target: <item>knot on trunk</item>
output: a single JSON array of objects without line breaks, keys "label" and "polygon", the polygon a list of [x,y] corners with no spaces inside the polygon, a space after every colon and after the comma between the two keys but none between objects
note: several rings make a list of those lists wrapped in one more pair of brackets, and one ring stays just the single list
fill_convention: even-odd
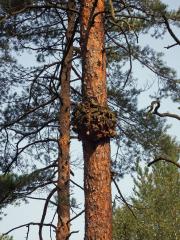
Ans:
[{"label": "knot on trunk", "polygon": [[77,104],[74,109],[72,115],[72,121],[73,131],[77,133],[80,140],[84,138],[88,139],[95,142],[103,139],[112,138],[116,136],[116,125],[117,119],[116,112],[112,111],[108,106],[101,106],[93,99],[89,99],[85,101],[85,102]]}]

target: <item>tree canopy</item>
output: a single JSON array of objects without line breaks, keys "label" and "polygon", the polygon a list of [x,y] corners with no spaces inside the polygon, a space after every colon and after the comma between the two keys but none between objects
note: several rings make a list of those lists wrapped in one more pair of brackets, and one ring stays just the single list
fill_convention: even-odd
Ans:
[{"label": "tree canopy", "polygon": [[[84,91],[86,83],[83,71],[89,71],[88,67],[84,68],[86,57],[82,45],[88,43],[89,35],[83,35],[82,18],[82,1],[26,0],[21,1],[15,0],[0,0],[0,79],[1,83],[0,96],[0,131],[1,135],[0,150],[0,188],[4,188],[0,194],[0,203],[2,208],[18,199],[24,199],[32,193],[36,193],[39,189],[48,195],[49,200],[55,192],[61,190],[57,186],[57,175],[59,167],[58,163],[62,152],[62,111],[66,109],[62,95],[65,89],[62,82],[64,76],[69,83],[69,102],[71,106],[71,114],[79,103],[85,102],[85,96],[89,93]],[[116,155],[111,157],[113,170],[118,178],[131,171],[136,170],[136,163],[139,159],[149,161],[159,156],[163,158],[161,141],[167,128],[163,116],[173,117],[177,114],[161,114],[157,108],[153,109],[154,105],[147,102],[146,107],[150,107],[149,111],[138,105],[138,100],[141,93],[146,91],[146,86],[143,90],[141,85],[152,85],[144,79],[137,79],[134,75],[135,69],[143,67],[154,74],[156,90],[156,94],[151,97],[160,106],[160,102],[167,97],[174,101],[179,101],[179,81],[174,69],[167,66],[163,59],[163,54],[152,49],[150,42],[142,46],[139,40],[145,36],[158,40],[170,35],[172,43],[164,47],[169,51],[180,44],[174,29],[179,26],[180,10],[169,10],[168,6],[161,1],[132,0],[122,1],[105,1],[105,9],[99,13],[95,11],[98,1],[94,0],[91,13],[89,18],[88,27],[84,31],[90,31],[95,25],[99,15],[103,15],[103,26],[105,34],[104,50],[103,54],[107,60],[106,70],[108,106],[115,113],[117,120],[116,132],[112,141],[117,147]],[[71,140],[78,139],[71,121],[69,145]],[[73,23],[69,24],[69,15],[74,17]],[[71,48],[72,56],[66,61]],[[69,63],[68,74],[64,74]],[[45,201],[45,211],[49,203]],[[45,218],[43,214],[41,226]],[[97,62],[99,68],[102,62]]]}]

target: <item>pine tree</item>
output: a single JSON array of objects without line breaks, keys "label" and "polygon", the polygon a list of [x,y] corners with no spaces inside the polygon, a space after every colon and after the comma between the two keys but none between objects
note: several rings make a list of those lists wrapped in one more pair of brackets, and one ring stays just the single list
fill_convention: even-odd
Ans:
[{"label": "pine tree", "polygon": [[[111,117],[111,112],[106,111],[107,105],[106,76],[106,64],[105,45],[104,15],[105,1],[92,1],[87,0],[82,1],[81,24],[81,47],[83,63],[82,64],[82,86],[83,100],[82,104],[87,104],[87,106],[85,114],[80,112],[83,118],[82,125],[79,134],[82,139],[84,162],[84,179],[85,201],[85,239],[89,240],[92,239],[112,239],[112,224],[111,189],[111,174],[110,151],[110,126],[102,121],[114,121]],[[97,107],[97,111],[93,113],[95,107]],[[86,126],[88,121],[90,126]],[[89,119],[85,119],[89,116]]]},{"label": "pine tree", "polygon": [[[179,202],[180,186],[179,188],[180,178],[178,168],[172,164],[164,162],[157,162],[150,171],[146,166],[144,169],[137,164],[137,176],[134,180],[135,188],[134,186],[133,197],[131,197],[132,207],[136,217],[132,216],[132,213],[124,206],[116,210],[114,216],[114,240],[133,239],[145,239],[149,240],[158,239],[179,239],[180,235],[179,227],[180,221],[180,206]],[[179,147],[175,141],[168,136],[163,136],[161,144],[162,152],[176,162],[179,160]]]},{"label": "pine tree", "polygon": [[[105,148],[104,162],[97,161],[99,170],[107,163],[106,167],[103,171],[107,182],[104,182],[104,194],[107,190],[108,199],[105,214],[109,220],[109,224],[103,234],[111,235],[111,213],[106,211],[110,208],[110,162],[109,141],[110,137],[115,137],[115,122],[117,121],[115,144],[123,151],[123,155],[113,160],[113,166],[120,176],[134,168],[136,159],[155,154],[159,151],[158,143],[161,135],[164,130],[163,122],[151,115],[147,117],[143,110],[137,110],[137,98],[141,91],[136,88],[136,83],[132,73],[132,61],[136,61],[152,71],[158,76],[160,97],[170,96],[176,98],[178,94],[178,86],[175,72],[163,63],[161,55],[153,51],[149,46],[142,48],[137,43],[138,35],[154,29],[154,37],[162,37],[165,31],[169,31],[167,27],[167,21],[178,24],[179,11],[168,11],[166,6],[159,1],[128,1],[120,3],[116,1],[94,1],[94,4],[85,1],[77,2],[76,6],[69,6],[67,1],[14,1],[6,1],[0,1],[1,6],[0,13],[1,32],[0,43],[2,64],[0,68],[2,86],[0,97],[1,105],[0,128],[2,134],[0,167],[3,174],[17,172],[23,176],[25,171],[33,184],[33,176],[49,172],[48,178],[39,182],[34,181],[34,189],[28,190],[28,183],[24,187],[26,196],[38,188],[44,189],[57,183],[56,178],[58,158],[59,160],[64,149],[68,158],[68,142],[66,137],[67,148],[59,149],[63,142],[59,132],[65,131],[69,134],[69,129],[63,129],[60,125],[63,121],[60,112],[65,111],[62,101],[64,90],[64,86],[59,76],[67,68],[67,76],[72,84],[66,88],[71,89],[71,100],[67,99],[68,109],[70,101],[81,114],[83,109],[86,114],[90,106],[90,113],[86,115],[87,120],[85,135],[80,133],[75,120],[73,127],[79,138],[83,143],[84,148],[85,168],[85,190],[88,194],[87,184],[91,180],[89,160],[91,159],[90,152],[96,153],[101,147]],[[22,54],[22,52],[33,54],[37,61],[34,68],[27,68],[20,65],[15,60],[15,53]],[[76,18],[75,25],[71,33],[74,37],[67,45],[67,35],[68,17],[74,14]],[[72,69],[73,73],[69,78],[69,68],[65,63],[66,54],[71,48],[73,43]],[[66,167],[66,171],[59,171],[59,184],[63,178],[63,185],[69,177],[70,168]],[[88,215],[88,208],[86,208],[86,236],[90,235],[90,221]],[[109,71],[107,93],[105,82],[106,78],[105,65],[106,57]],[[92,211],[93,206],[88,195],[86,195],[86,204]],[[62,192],[57,188],[50,192],[47,199],[51,198],[57,191]],[[107,105],[107,95],[109,103],[116,112],[115,114]],[[100,57],[94,51],[99,45]],[[100,176],[96,171],[97,182],[100,183]],[[129,62],[129,70],[122,68]],[[41,222],[40,239],[44,218],[43,217]],[[146,151],[146,155],[142,156],[142,149]],[[59,206],[63,202],[60,196]],[[92,142],[92,132],[95,137]],[[79,70],[82,65],[82,74]],[[81,83],[74,85],[76,81]],[[92,122],[88,126],[90,118]],[[40,164],[44,166],[39,169]],[[96,211],[93,217],[97,216]],[[91,49],[86,49],[87,45]],[[101,219],[105,223],[105,218]]]},{"label": "pine tree", "polygon": [[[61,84],[60,98],[61,102],[61,106],[59,112],[59,125],[60,133],[59,144],[60,152],[58,162],[58,181],[57,186],[58,190],[58,221],[56,239],[59,240],[65,240],[69,238],[70,234],[70,106],[71,108],[70,99],[70,78],[73,53],[73,43],[72,45],[75,29],[75,23],[76,17],[74,13],[68,12],[68,25],[66,35],[67,40],[66,49],[64,55],[59,79]],[[68,5],[69,8],[75,8],[75,0],[69,0]]]}]

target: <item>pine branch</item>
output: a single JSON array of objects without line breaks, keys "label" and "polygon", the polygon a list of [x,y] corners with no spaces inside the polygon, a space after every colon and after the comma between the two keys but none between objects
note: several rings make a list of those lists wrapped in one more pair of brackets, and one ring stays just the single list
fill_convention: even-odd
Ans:
[{"label": "pine branch", "polygon": [[[151,112],[153,114],[157,115],[161,117],[169,117],[174,118],[178,120],[180,120],[180,115],[175,114],[167,112],[163,113],[158,112],[158,110],[160,107],[160,101],[158,100],[154,101],[153,101],[149,107],[150,107],[150,110],[147,112]],[[157,105],[155,108],[153,107],[156,105]],[[153,109],[154,108],[154,111]]]},{"label": "pine branch", "polygon": [[[40,226],[41,223],[31,222],[29,223],[27,223],[13,228],[7,232],[3,234],[3,236],[7,235],[11,232],[18,229],[25,227],[32,226],[30,225],[35,226]],[[55,226],[52,224],[44,223],[43,226],[53,227],[56,231],[56,226]]]},{"label": "pine branch", "polygon": [[77,9],[73,9],[66,7],[62,6],[62,4],[55,4],[51,3],[53,4],[35,5],[28,5],[24,7],[19,10],[11,12],[4,16],[0,16],[0,23],[2,23],[7,20],[11,18],[13,16],[17,16],[18,14],[22,14],[28,11],[28,10],[49,9],[57,9],[73,12],[79,15],[79,11],[75,10]]},{"label": "pine branch", "polygon": [[164,20],[164,22],[166,26],[169,33],[176,43],[168,47],[166,47],[167,49],[171,47],[176,45],[180,45],[180,41],[171,28],[169,24],[168,20],[165,15],[162,15],[162,16]]},{"label": "pine branch", "polygon": [[165,161],[173,164],[179,168],[180,168],[180,164],[172,160],[162,156],[161,156],[157,158],[156,159],[149,163],[148,162],[148,167],[149,167],[153,164],[159,161]]},{"label": "pine branch", "polygon": [[32,109],[31,109],[24,113],[16,119],[6,124],[1,124],[0,127],[1,127],[0,131],[4,128],[6,128],[18,122],[26,117],[30,114],[34,112],[40,108],[42,108],[51,103],[58,98],[57,97],[56,95],[55,97],[54,97],[48,101],[43,103],[36,107]]}]

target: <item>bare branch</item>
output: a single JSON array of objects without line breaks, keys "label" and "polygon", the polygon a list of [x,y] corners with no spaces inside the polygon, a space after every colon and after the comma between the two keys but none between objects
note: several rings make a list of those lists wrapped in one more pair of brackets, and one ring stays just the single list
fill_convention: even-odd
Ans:
[{"label": "bare branch", "polygon": [[159,161],[165,161],[173,164],[179,168],[180,168],[180,164],[172,160],[162,156],[161,156],[157,158],[156,159],[149,163],[148,162],[148,167],[149,167],[153,164]]},{"label": "bare branch", "polygon": [[164,48],[169,49],[180,44],[176,43],[173,43],[175,44],[170,45]]},{"label": "bare branch", "polygon": [[[3,234],[3,236],[7,235],[11,232],[18,229],[25,227],[32,226],[30,225],[35,226],[40,226],[40,223],[31,222],[29,223],[28,223],[18,226],[14,228],[13,228],[7,232]],[[47,224],[49,223],[45,224],[44,222],[43,226],[53,227],[56,231],[56,226],[55,226],[52,224]]]},{"label": "bare branch", "polygon": [[157,113],[153,113],[161,117],[167,117],[176,118],[174,119],[180,120],[180,116],[176,114],[166,112],[164,113],[155,112]]},{"label": "bare branch", "polygon": [[134,212],[130,206],[127,202],[123,195],[122,194],[118,185],[114,178],[112,178],[112,180],[115,185],[120,196],[120,197],[130,211],[135,218],[137,218]]},{"label": "bare branch", "polygon": [[43,240],[42,233],[42,229],[43,227],[46,214],[49,202],[54,193],[57,191],[57,188],[54,188],[50,193],[47,198],[45,203],[42,216],[41,221],[39,225],[39,239],[42,240]]},{"label": "bare branch", "polygon": [[69,220],[68,223],[72,222],[74,220],[84,213],[85,211],[86,210],[82,210],[82,211]]},{"label": "bare branch", "polygon": [[57,96],[54,97],[48,101],[43,103],[36,107],[32,109],[30,109],[26,112],[20,116],[16,119],[9,123],[0,125],[1,129],[0,130],[2,130],[2,129],[10,126],[18,122],[30,114],[34,112],[40,108],[44,107],[49,104],[53,102],[53,101],[57,99]]},{"label": "bare branch", "polygon": [[70,180],[71,182],[82,190],[84,191],[84,188],[82,187],[78,184],[72,180]]},{"label": "bare branch", "polygon": [[147,108],[150,108],[148,112],[152,112],[150,113],[157,115],[161,117],[169,117],[174,118],[178,120],[180,120],[180,116],[179,115],[167,112],[163,113],[158,112],[158,110],[160,107],[160,101],[158,100],[154,101],[152,101],[150,106]]},{"label": "bare branch", "polygon": [[79,233],[79,231],[73,231],[71,232],[70,232],[69,236],[67,236],[66,240],[68,240],[72,234]]},{"label": "bare branch", "polygon": [[[174,40],[175,40],[176,44],[174,45],[180,45],[180,41],[174,33],[171,28],[169,24],[168,20],[165,15],[162,15],[162,16],[164,20],[164,22],[166,26],[169,33]],[[169,48],[171,47],[166,47]],[[171,46],[173,46],[172,44]]]},{"label": "bare branch", "polygon": [[[26,196],[27,199],[38,200],[45,201],[48,199],[44,198],[36,197]],[[53,205],[57,206],[57,203],[54,202],[50,200],[49,203],[53,204]]]}]

